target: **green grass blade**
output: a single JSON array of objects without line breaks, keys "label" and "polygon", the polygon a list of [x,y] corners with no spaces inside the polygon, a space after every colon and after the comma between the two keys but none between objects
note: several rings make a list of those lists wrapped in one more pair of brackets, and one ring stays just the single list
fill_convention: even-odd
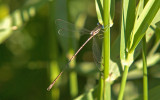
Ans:
[{"label": "green grass blade", "polygon": [[122,65],[127,65],[125,64],[129,62],[126,62],[127,54],[126,54],[128,50],[127,45],[127,41],[129,41],[132,29],[133,29],[134,22],[135,18],[135,14],[132,12],[135,12],[135,1],[133,0],[124,0],[123,2],[122,15],[121,30],[121,39],[120,54]]},{"label": "green grass blade", "polygon": [[138,44],[141,40],[145,34],[145,33],[152,21],[159,9],[160,5],[160,1],[158,0],[149,0],[141,14],[138,19],[135,23],[134,28],[133,30],[131,39],[129,45],[130,43],[129,47],[129,49],[130,47],[129,52],[133,52]]},{"label": "green grass blade", "polygon": [[125,87],[126,84],[128,71],[130,66],[133,61],[133,54],[129,54],[128,51],[128,46],[127,48],[128,42],[129,41],[130,41],[131,32],[133,28],[135,19],[135,13],[132,12],[135,12],[136,4],[137,3],[133,0],[123,0],[122,15],[121,31],[121,42],[120,51],[120,55],[122,66],[124,69],[124,71],[122,77],[121,85],[119,94],[118,99],[119,100],[123,100],[123,98]]},{"label": "green grass blade", "polygon": [[111,0],[110,11],[110,24],[113,24],[113,22],[115,14],[115,0]]},{"label": "green grass blade", "polygon": [[143,10],[144,4],[144,0],[139,0],[139,2],[137,6],[136,16],[135,19],[138,19],[139,16]]},{"label": "green grass blade", "polygon": [[103,0],[95,0],[96,7],[96,11],[99,23],[103,25]]}]

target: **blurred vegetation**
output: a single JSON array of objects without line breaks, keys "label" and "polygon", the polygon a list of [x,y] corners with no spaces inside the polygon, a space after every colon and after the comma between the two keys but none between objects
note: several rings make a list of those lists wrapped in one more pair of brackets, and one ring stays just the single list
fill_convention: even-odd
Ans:
[{"label": "blurred vegetation", "polygon": [[[69,38],[59,36],[55,24],[55,19],[62,19],[73,23],[76,25],[92,30],[96,25],[98,21],[96,13],[95,2],[94,0],[0,0],[0,100],[66,100],[70,100],[74,98],[77,100],[85,99],[91,100],[92,98],[96,98],[98,87],[99,72],[94,61],[92,51],[92,42],[90,41],[80,52],[77,56],[73,64],[74,68],[68,68],[65,72],[57,82],[50,93],[46,90],[49,85],[63,68],[67,62],[71,51],[71,55],[85,42],[89,35],[84,36],[75,38],[72,41],[73,44],[69,44]],[[159,10],[152,22],[150,28],[147,29],[146,36],[147,46],[146,44],[147,52],[148,76],[149,94],[149,100],[158,100],[160,96],[159,97],[160,77],[160,39],[160,10]],[[120,79],[122,68],[120,62],[120,35],[121,31],[120,27],[121,17],[121,0],[116,0],[115,5],[115,12],[113,21],[114,25],[111,29],[111,72],[113,73],[112,77],[114,81],[112,84],[112,100],[116,100],[119,92],[120,87],[121,77]],[[131,65],[124,95],[124,100],[141,100],[143,91],[142,86],[142,81],[143,76],[141,52],[141,44],[139,44],[134,54],[135,58],[135,62]],[[78,78],[77,79],[74,85],[76,88],[74,91],[74,87],[71,88],[70,79],[71,77],[69,76],[71,72],[77,73],[73,75]]]}]

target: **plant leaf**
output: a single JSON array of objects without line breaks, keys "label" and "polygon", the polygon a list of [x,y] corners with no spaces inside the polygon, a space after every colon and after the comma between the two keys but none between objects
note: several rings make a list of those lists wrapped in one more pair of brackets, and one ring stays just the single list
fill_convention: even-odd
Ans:
[{"label": "plant leaf", "polygon": [[[131,32],[133,28],[135,17],[135,13],[131,13],[131,12],[135,12],[135,6],[136,8],[135,1],[133,0],[124,0],[123,5],[122,15],[121,30],[121,37],[120,52],[120,56],[122,64],[123,65],[127,65],[125,64],[129,62],[126,62],[126,57],[127,57],[126,53],[128,50],[127,45],[127,41],[131,40],[130,39]],[[129,58],[130,62],[132,62],[131,58],[130,60]]]},{"label": "plant leaf", "polygon": [[160,1],[158,0],[149,0],[141,14],[138,19],[135,23],[131,38],[131,41],[129,41],[129,52],[133,52],[138,44],[141,40],[145,34],[145,33],[152,21],[159,9],[160,5]]}]

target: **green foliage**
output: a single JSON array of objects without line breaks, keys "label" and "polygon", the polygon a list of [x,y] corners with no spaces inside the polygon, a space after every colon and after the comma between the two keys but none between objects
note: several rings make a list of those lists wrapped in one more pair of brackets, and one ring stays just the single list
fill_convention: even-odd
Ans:
[{"label": "green foliage", "polygon": [[[38,100],[69,100],[73,99],[78,100],[103,100],[106,98],[113,100],[121,99],[126,100],[131,99],[138,100],[142,100],[143,96],[143,85],[149,85],[148,92],[148,99],[156,100],[160,97],[158,94],[160,81],[158,80],[160,76],[159,74],[160,70],[159,66],[160,64],[160,51],[159,47],[160,43],[160,0],[139,0],[138,2],[134,0],[123,0],[121,4],[119,0],[110,0],[110,3],[105,3],[106,4],[111,6],[104,7],[104,0],[47,0],[24,0],[20,1],[16,0],[6,0],[0,3],[0,76],[1,88],[0,95],[1,99],[10,100]],[[95,63],[93,63],[92,52],[92,42],[89,42],[71,63],[69,67],[58,80],[50,93],[46,90],[48,86],[55,78],[64,67],[67,62],[80,46],[85,42],[89,35],[80,37],[77,32],[72,34],[77,34],[77,38],[68,38],[59,36],[55,23],[55,19],[62,19],[73,23],[77,27],[85,27],[91,31],[96,25],[97,21],[106,26],[108,23],[112,27],[104,33],[104,40],[108,42],[103,43],[102,51],[103,59],[101,66],[105,65],[104,71],[104,76],[100,74]],[[145,68],[148,68],[148,82],[144,81],[145,84],[141,84],[144,76],[143,71],[143,64],[147,64]],[[146,42],[141,43],[145,35],[146,37]],[[144,59],[141,57],[143,52]],[[146,93],[147,88],[144,88]],[[106,14],[107,11],[111,12]],[[144,45],[145,47],[141,50]]]},{"label": "green foliage", "polygon": [[[96,7],[96,11],[99,23],[103,25],[104,18],[103,13],[103,0],[95,0]],[[111,0],[110,5],[110,11],[111,9],[110,14],[110,23],[112,26],[115,12],[115,0]]]},{"label": "green foliage", "polygon": [[[128,68],[134,61],[134,57],[133,57],[135,49],[142,39],[146,32],[146,31],[151,23],[152,21],[159,9],[159,2],[155,0],[152,0],[148,1],[146,5],[142,11],[142,13],[140,13],[142,4],[142,1],[139,2],[139,6],[136,15],[129,15],[133,13],[130,12],[136,12],[134,11],[130,11],[131,8],[131,10],[135,9],[135,1],[124,0],[123,2],[122,19],[121,40],[121,61],[124,68],[124,72],[123,74],[121,86],[120,93],[118,99],[121,100],[123,99],[125,84],[126,84]],[[145,80],[145,84],[144,82],[145,87],[144,92],[148,91],[147,90],[147,76],[144,76]],[[146,64],[146,60],[143,61],[145,62],[143,62],[145,66],[144,67],[148,66]],[[144,97],[145,99],[146,100],[147,100],[147,92]],[[144,73],[147,73],[147,69],[145,67],[145,69]],[[145,59],[146,54],[144,55],[143,53],[143,58]],[[128,28],[131,31],[127,31]],[[126,27],[128,26],[132,28],[130,28]],[[146,75],[148,75],[147,74],[143,74]],[[135,16],[137,17],[132,17]],[[129,23],[126,22],[128,21]]]}]

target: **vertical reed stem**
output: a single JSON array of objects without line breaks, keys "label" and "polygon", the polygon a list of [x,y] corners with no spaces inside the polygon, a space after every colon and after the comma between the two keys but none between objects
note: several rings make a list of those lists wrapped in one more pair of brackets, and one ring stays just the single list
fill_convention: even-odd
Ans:
[{"label": "vertical reed stem", "polygon": [[[107,81],[106,81],[109,75],[110,61],[110,28],[107,30],[105,30],[104,35],[104,100],[110,100],[111,98],[111,87],[109,82]],[[108,25],[110,25],[110,0],[103,0],[104,14],[104,27]]]}]

